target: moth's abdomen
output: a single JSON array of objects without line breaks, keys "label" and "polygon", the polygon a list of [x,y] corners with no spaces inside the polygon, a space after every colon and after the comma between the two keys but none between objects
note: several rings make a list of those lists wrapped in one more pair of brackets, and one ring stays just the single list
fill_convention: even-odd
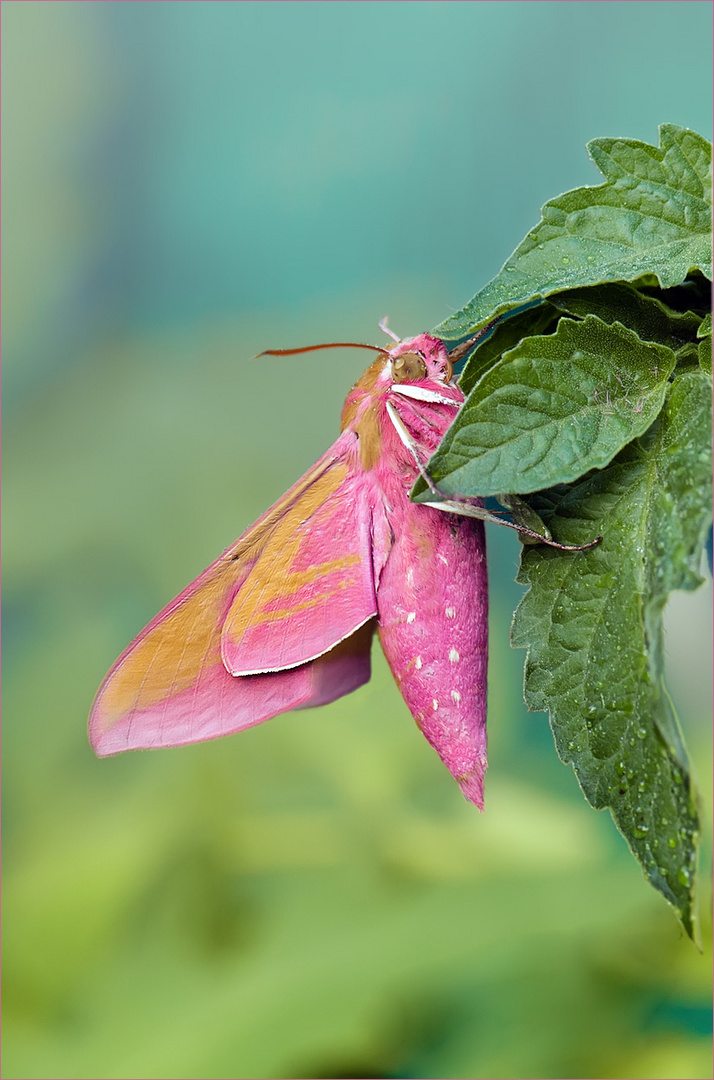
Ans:
[{"label": "moth's abdomen", "polygon": [[405,499],[389,514],[395,539],[381,577],[378,592],[379,634],[389,665],[415,721],[470,800],[483,809],[483,777],[486,765],[487,577],[483,523],[474,520],[448,515],[428,507],[415,505]]}]

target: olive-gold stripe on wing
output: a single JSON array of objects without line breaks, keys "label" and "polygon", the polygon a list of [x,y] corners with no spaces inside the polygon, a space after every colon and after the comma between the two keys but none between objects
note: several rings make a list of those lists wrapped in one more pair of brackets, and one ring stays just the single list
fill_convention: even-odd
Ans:
[{"label": "olive-gold stripe on wing", "polygon": [[[356,555],[314,566],[314,573],[296,575],[301,578],[300,585],[285,597],[287,602],[299,589],[314,582],[320,582],[323,587],[307,599],[295,602],[285,607],[268,611],[264,610],[253,614],[250,620],[251,627],[282,620],[293,616],[300,612],[323,604],[357,582],[357,577],[343,577],[328,586],[327,578],[330,574],[361,562],[360,556]],[[235,625],[241,625],[244,620],[231,622],[231,634]],[[293,584],[291,579],[289,585]]]},{"label": "olive-gold stripe on wing", "polygon": [[[325,602],[356,581],[355,576],[341,576],[336,582],[334,576],[362,562],[359,552],[346,553],[336,558],[313,564],[302,570],[294,569],[308,534],[299,527],[310,521],[310,540],[313,544],[323,511],[326,525],[336,510],[326,505],[328,499],[339,489],[347,476],[347,466],[338,464],[321,476],[277,524],[250,575],[236,598],[223,626],[223,636],[236,645],[248,630],[263,624],[287,618],[298,612]],[[300,590],[314,586],[314,592],[306,597],[299,597]],[[281,602],[279,608],[269,609],[276,602]]]},{"label": "olive-gold stripe on wing", "polygon": [[278,553],[285,532],[292,532],[318,508],[344,481],[347,471],[345,464],[328,460],[319,463],[251,529],[233,545],[207,573],[194,592],[180,601],[175,608],[132,644],[107,681],[102,691],[98,721],[105,731],[129,712],[146,709],[195,685],[201,671],[222,662],[220,646],[221,632],[229,604],[243,576],[249,582],[258,563],[264,558],[270,561]]},{"label": "olive-gold stripe on wing", "polygon": [[214,575],[205,582],[197,592],[183,601],[168,617],[151,630],[135,646],[109,681],[102,695],[101,713],[113,721],[133,710],[145,709],[193,685],[201,669],[220,662],[220,624],[222,601],[226,591],[226,580],[217,567]]}]

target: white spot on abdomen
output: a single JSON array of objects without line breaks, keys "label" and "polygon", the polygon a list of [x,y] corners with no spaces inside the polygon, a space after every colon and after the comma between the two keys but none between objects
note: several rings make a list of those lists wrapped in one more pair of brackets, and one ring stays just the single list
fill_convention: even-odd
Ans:
[{"label": "white spot on abdomen", "polygon": [[451,690],[451,695],[452,701],[457,704],[461,701],[461,696],[459,692],[455,690]]},{"label": "white spot on abdomen", "polygon": [[407,583],[410,587],[413,585],[414,573],[413,569],[411,566],[407,571],[406,578]]},{"label": "white spot on abdomen", "polygon": [[422,668],[422,660],[421,656],[417,656],[415,660],[415,666],[418,670]]},{"label": "white spot on abdomen", "polygon": [[456,613],[454,607],[447,607],[445,610],[445,614],[447,618],[451,619],[455,617]]},{"label": "white spot on abdomen", "polygon": [[432,701],[434,711],[436,711],[439,707],[437,699],[433,699],[433,703]]},{"label": "white spot on abdomen", "polygon": [[416,616],[416,612],[410,612],[407,614],[406,621],[409,625],[410,624],[415,621]]},{"label": "white spot on abdomen", "polygon": [[441,562],[445,565],[448,566],[448,562],[447,558],[443,555],[439,553],[438,557]]},{"label": "white spot on abdomen", "polygon": [[449,654],[449,659],[451,663],[457,663],[460,659],[460,654],[455,648],[451,648]]}]

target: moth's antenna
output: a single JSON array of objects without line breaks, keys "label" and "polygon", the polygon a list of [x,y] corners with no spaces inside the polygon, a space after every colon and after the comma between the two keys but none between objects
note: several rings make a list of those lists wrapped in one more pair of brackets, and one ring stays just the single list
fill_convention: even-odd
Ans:
[{"label": "moth's antenna", "polygon": [[388,326],[388,316],[386,315],[378,322],[379,329],[392,338],[395,342],[400,343],[400,339]]},{"label": "moth's antenna", "polygon": [[265,350],[255,356],[254,359],[265,355],[285,356],[323,349],[345,347],[366,349],[387,355],[387,350],[376,346],[368,345],[363,343],[345,342],[334,342],[330,343],[319,344],[303,347],[288,349]]}]

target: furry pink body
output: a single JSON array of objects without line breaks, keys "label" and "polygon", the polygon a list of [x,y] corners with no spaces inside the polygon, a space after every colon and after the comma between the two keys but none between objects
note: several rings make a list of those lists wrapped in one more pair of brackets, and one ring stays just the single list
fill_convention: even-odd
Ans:
[{"label": "furry pink body", "polygon": [[[234,732],[291,709],[327,703],[368,681],[370,639],[376,626],[391,669],[415,721],[470,800],[482,808],[486,747],[487,584],[483,523],[409,502],[409,492],[418,474],[415,452],[424,465],[460,408],[464,395],[450,380],[448,356],[441,340],[422,335],[397,345],[368,369],[346,398],[341,436],[311,471],[149,625],[120,657],[101,686],[90,717],[90,738],[97,754],[194,742]],[[408,374],[395,378],[399,357],[413,365]]]}]

